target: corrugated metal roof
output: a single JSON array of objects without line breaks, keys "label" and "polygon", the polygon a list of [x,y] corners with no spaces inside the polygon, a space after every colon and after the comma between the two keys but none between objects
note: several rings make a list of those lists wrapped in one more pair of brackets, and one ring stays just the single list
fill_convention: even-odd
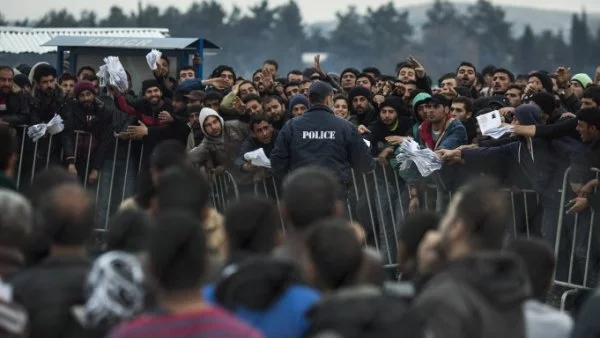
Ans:
[{"label": "corrugated metal roof", "polygon": [[56,36],[83,36],[106,37],[126,37],[149,38],[163,38],[168,36],[169,30],[165,28],[38,28],[10,27],[0,27],[0,53],[31,53],[42,54],[56,51],[56,47],[42,47],[41,45],[49,41]]},{"label": "corrugated metal roof", "polygon": [[221,49],[216,45],[208,40],[200,38],[163,38],[133,37],[116,37],[82,36],[56,36],[51,40],[42,45],[45,46],[81,47],[112,48],[143,49],[176,50],[194,48],[199,41],[204,42],[204,48],[211,49]]}]

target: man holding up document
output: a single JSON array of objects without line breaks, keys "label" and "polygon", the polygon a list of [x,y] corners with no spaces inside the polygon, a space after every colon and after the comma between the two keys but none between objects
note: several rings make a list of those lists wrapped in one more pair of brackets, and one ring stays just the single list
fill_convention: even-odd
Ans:
[{"label": "man holding up document", "polygon": [[252,118],[249,125],[250,133],[243,142],[236,158],[234,162],[234,166],[244,173],[253,173],[253,182],[257,182],[263,180],[266,176],[270,174],[270,170],[271,166],[270,159],[271,152],[274,147],[276,139],[278,134],[278,130],[274,129],[268,118],[264,116],[257,116]]}]

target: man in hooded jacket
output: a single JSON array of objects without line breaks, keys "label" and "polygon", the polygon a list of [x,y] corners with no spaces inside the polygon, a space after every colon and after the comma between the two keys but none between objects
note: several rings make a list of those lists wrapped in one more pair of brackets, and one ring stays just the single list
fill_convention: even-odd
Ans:
[{"label": "man in hooded jacket", "polygon": [[240,149],[243,142],[249,134],[249,129],[247,124],[237,120],[224,121],[222,117],[213,109],[204,107],[200,112],[199,121],[202,131],[205,136],[200,145],[191,150],[189,154],[192,164],[199,167],[203,167],[207,169],[215,169],[216,173],[221,173],[227,170],[231,170],[231,172],[238,181],[246,182],[251,181],[251,174],[243,173],[240,170],[233,167],[235,159]]}]

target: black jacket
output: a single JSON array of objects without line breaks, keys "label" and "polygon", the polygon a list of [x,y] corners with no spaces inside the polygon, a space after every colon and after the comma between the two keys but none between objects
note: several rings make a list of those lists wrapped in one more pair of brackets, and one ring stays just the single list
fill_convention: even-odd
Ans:
[{"label": "black jacket", "polygon": [[247,136],[240,148],[238,155],[235,160],[234,163],[235,166],[241,169],[245,162],[244,155],[249,152],[262,148],[268,158],[270,158],[271,153],[275,145],[276,140],[279,133],[278,129],[274,129],[272,138],[270,144],[264,144],[257,142],[255,138],[251,135]]},{"label": "black jacket", "polygon": [[412,118],[405,116],[399,116],[397,126],[392,130],[379,119],[367,126],[371,133],[366,137],[371,143],[371,155],[376,158],[382,150],[387,147],[388,143],[385,138],[389,136],[407,136],[415,122]]},{"label": "black jacket", "polygon": [[45,338],[57,338],[82,337],[80,327],[71,312],[73,306],[85,304],[84,284],[91,264],[85,257],[79,256],[49,257],[36,266],[16,275],[11,281],[15,301],[21,304],[27,309],[30,322],[30,337]]},{"label": "black jacket", "polygon": [[59,139],[63,152],[63,158],[68,159],[73,158],[74,154],[73,132],[72,125],[69,121],[72,119],[72,115],[70,101],[66,98],[64,96],[59,88],[55,88],[55,89],[52,99],[49,104],[44,102],[43,94],[36,90],[33,96],[30,100],[30,122],[32,125],[49,122],[54,116],[56,114],[60,115],[64,122],[65,127],[63,131],[55,136],[54,135],[54,140]]},{"label": "black jacket", "polygon": [[354,169],[357,175],[372,169],[374,164],[369,149],[360,135],[356,127],[349,122],[335,116],[331,109],[323,105],[315,105],[301,116],[288,121],[280,131],[276,141],[275,147],[271,153],[271,165],[277,177],[282,178],[289,172],[301,167],[312,165],[316,165],[328,168],[335,172],[342,183],[349,183],[352,177],[350,169]]},{"label": "black jacket", "polygon": [[96,99],[93,110],[89,112],[84,111],[80,105],[76,101],[72,103],[71,111],[73,112],[72,124],[73,123],[72,129],[86,132],[90,134],[80,134],[74,137],[73,141],[75,145],[78,161],[87,161],[88,152],[91,148],[90,157],[90,169],[100,169],[111,144],[114,140],[113,131],[113,120],[114,110],[106,106],[104,102]]},{"label": "black jacket", "polygon": [[415,301],[415,310],[427,320],[427,325],[435,337],[458,338],[498,338],[502,337],[525,338],[525,326],[523,312],[523,302],[529,297],[530,291],[527,275],[521,266],[517,257],[493,252],[473,254],[449,263],[447,267],[428,281]]},{"label": "black jacket", "polygon": [[[30,119],[30,109],[27,96],[21,92],[10,92],[4,97],[6,101],[6,105],[5,110],[0,107],[0,119],[8,123],[13,127],[28,124]],[[3,94],[0,94],[0,98],[2,98]]]}]

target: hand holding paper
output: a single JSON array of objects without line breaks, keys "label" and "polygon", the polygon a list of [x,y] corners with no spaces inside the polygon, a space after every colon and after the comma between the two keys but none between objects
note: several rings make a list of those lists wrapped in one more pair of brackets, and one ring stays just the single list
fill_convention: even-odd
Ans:
[{"label": "hand holding paper", "polygon": [[246,161],[250,161],[251,164],[259,167],[270,168],[271,168],[271,164],[270,160],[266,155],[264,152],[263,147],[258,149],[244,154],[244,158]]},{"label": "hand holding paper", "polygon": [[153,49],[146,55],[146,59],[149,66],[152,71],[156,70],[158,68],[157,63],[160,58],[163,54],[161,52],[155,49]]},{"label": "hand holding paper", "polygon": [[401,163],[400,170],[408,169],[412,163],[414,163],[422,176],[426,177],[430,175],[434,172],[442,168],[443,163],[439,156],[430,149],[429,148],[421,149],[418,143],[411,139],[406,139],[400,146],[400,153],[396,156],[396,160]]},{"label": "hand holding paper", "polygon": [[502,127],[501,114],[497,109],[489,113],[480,115],[476,117],[478,123],[481,131],[482,135],[491,137],[497,139],[503,136],[504,134],[512,132],[512,126],[508,125]]}]

